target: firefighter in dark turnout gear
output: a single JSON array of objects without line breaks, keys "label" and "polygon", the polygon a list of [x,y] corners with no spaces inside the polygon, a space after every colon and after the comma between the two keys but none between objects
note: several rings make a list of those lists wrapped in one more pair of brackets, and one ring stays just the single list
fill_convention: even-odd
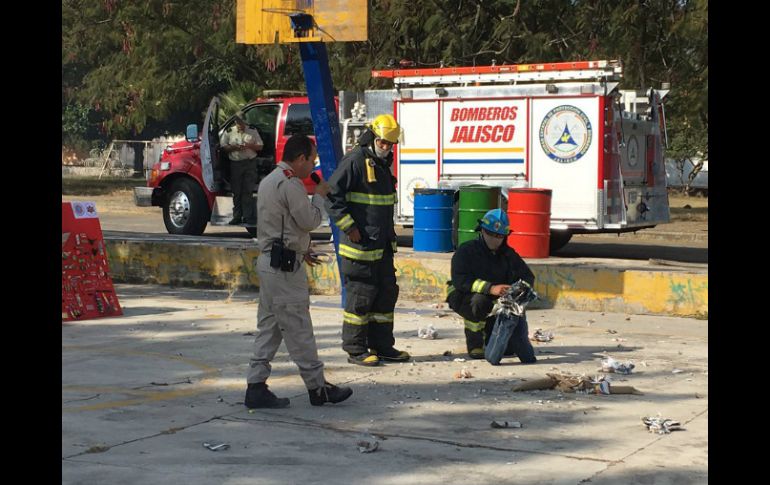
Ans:
[{"label": "firefighter in dark turnout gear", "polygon": [[[465,242],[457,250],[451,259],[451,274],[452,280],[448,282],[447,304],[464,319],[466,343],[469,356],[475,359],[484,359],[484,347],[494,325],[495,316],[489,316],[496,300],[519,278],[534,286],[534,275],[522,258],[506,243],[509,227],[507,215],[500,208],[486,212],[476,229],[480,234],[477,239]],[[525,313],[510,339],[504,355],[516,354],[522,363],[531,363],[536,361],[533,348],[529,340]]]},{"label": "firefighter in dark turnout gear", "polygon": [[394,206],[397,197],[395,188],[396,180],[391,171],[393,144],[397,143],[402,129],[392,115],[380,115],[374,119],[361,136],[356,147],[345,155],[328,182],[331,188],[327,198],[326,209],[340,230],[339,253],[341,257],[341,270],[346,292],[346,301],[343,317],[342,347],[349,355],[348,362],[366,366],[379,365],[381,360],[401,362],[411,358],[408,353],[394,348],[393,324],[394,308],[400,291],[396,281],[393,255],[397,250],[394,226]]}]

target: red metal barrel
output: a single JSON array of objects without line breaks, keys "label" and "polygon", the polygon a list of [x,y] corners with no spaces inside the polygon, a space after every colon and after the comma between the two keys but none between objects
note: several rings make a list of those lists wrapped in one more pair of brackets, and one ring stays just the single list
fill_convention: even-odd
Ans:
[{"label": "red metal barrel", "polygon": [[508,214],[511,232],[507,240],[508,245],[515,249],[520,256],[527,258],[545,258],[549,257],[550,221],[552,190],[535,188],[509,188],[508,193]]}]

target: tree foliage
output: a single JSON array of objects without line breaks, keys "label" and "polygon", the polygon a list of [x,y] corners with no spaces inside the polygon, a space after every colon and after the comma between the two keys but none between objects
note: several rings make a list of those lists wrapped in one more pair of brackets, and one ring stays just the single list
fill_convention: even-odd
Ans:
[{"label": "tree foliage", "polygon": [[[419,0],[369,0],[368,41],[328,44],[333,81],[337,89],[390,88],[388,81],[371,79],[371,70],[396,66],[404,58],[418,66],[459,66],[621,58],[625,67],[624,89],[660,88],[660,83],[671,83],[671,92],[666,105],[671,155],[680,157],[696,155],[708,160],[708,0]],[[296,45],[251,46],[235,43],[235,0],[62,0],[62,102],[63,138],[86,135],[85,123],[98,128],[104,137],[149,137],[167,130],[181,131],[187,122],[199,122],[211,96],[220,93],[234,105],[258,95],[262,89],[305,89]]]}]

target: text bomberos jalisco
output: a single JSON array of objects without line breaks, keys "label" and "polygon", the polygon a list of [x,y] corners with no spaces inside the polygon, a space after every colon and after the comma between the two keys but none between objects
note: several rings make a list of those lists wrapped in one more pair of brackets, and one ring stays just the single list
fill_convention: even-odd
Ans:
[{"label": "text bomberos jalisco", "polygon": [[[455,126],[450,143],[485,143],[510,142],[513,138],[516,127],[512,124],[499,124],[467,125],[461,125]],[[450,122],[477,121],[498,121],[502,122],[516,120],[518,106],[510,107],[495,107],[453,108],[450,117]]]}]

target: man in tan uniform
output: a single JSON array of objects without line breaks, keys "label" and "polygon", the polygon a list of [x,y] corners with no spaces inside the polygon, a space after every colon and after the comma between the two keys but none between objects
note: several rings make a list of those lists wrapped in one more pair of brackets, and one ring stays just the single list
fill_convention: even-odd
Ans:
[{"label": "man in tan uniform", "polygon": [[255,206],[253,192],[257,179],[257,153],[262,150],[264,144],[257,130],[247,125],[243,118],[243,114],[239,111],[235,116],[235,124],[222,136],[221,143],[222,148],[231,160],[230,167],[231,174],[230,179],[233,196],[233,219],[228,223],[232,225],[243,224],[252,225],[256,224]]},{"label": "man in tan uniform", "polygon": [[281,408],[289,405],[289,398],[277,398],[265,384],[271,372],[271,363],[281,342],[285,339],[287,350],[297,366],[308,390],[311,404],[319,407],[327,402],[337,403],[349,398],[353,391],[348,387],[337,387],[325,381],[322,363],[319,359],[309,309],[309,291],[306,271],[302,263],[314,265],[319,262],[310,252],[310,232],[321,223],[321,209],[330,187],[323,181],[317,185],[311,203],[308,199],[302,180],[312,172],[317,152],[312,140],[303,135],[294,135],[286,142],[282,161],[260,184],[257,199],[258,224],[257,236],[260,255],[257,260],[257,270],[260,282],[257,334],[248,372],[245,405],[249,408]]}]

